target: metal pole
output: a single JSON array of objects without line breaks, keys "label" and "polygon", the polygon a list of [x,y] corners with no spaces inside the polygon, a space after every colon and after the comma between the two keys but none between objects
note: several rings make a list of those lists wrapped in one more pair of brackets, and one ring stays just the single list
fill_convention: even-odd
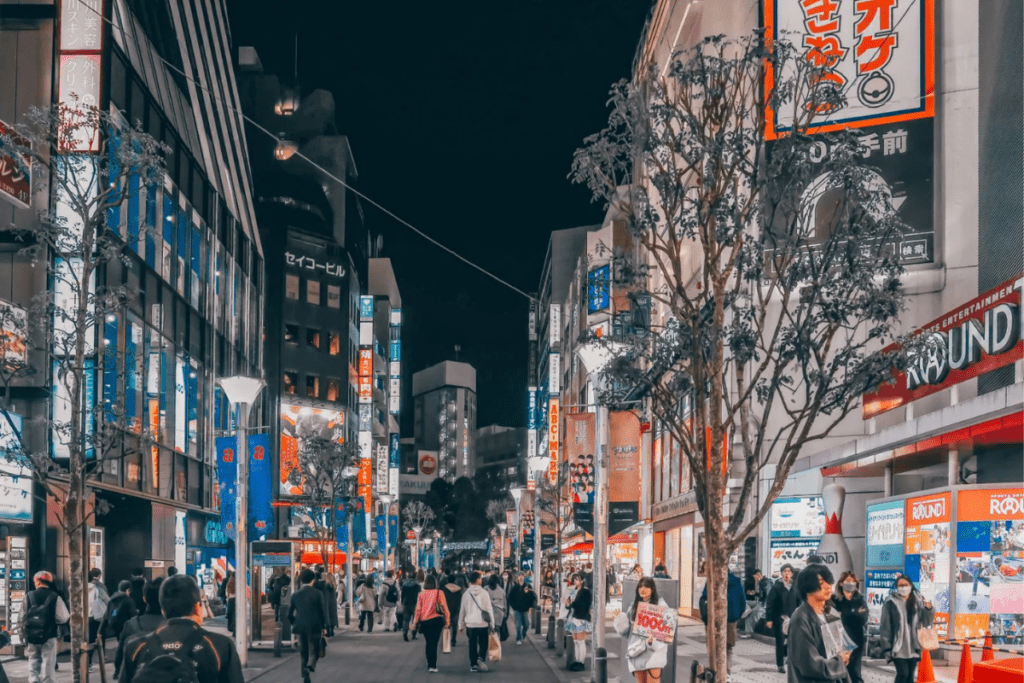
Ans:
[{"label": "metal pole", "polygon": [[352,510],[349,503],[346,504],[347,512],[346,519],[348,540],[346,546],[346,589],[347,603],[345,615],[345,621],[346,625],[350,624],[354,598],[352,577],[353,575],[353,551],[354,545],[353,541],[354,527]]},{"label": "metal pole", "polygon": [[390,504],[385,504],[385,517],[383,562],[384,568],[383,573],[385,578],[388,570],[388,558],[389,524],[389,518]]},{"label": "metal pole", "polygon": [[505,558],[504,551],[505,547],[504,538],[504,530],[501,530],[500,537],[501,546],[500,551],[500,574],[503,574],[505,566]]},{"label": "metal pole", "polygon": [[[538,596],[538,606],[534,609],[533,624],[535,634],[541,634],[541,621],[542,603],[539,599],[543,579],[541,570],[543,566],[542,558],[541,519],[540,503],[541,491],[539,487],[542,474],[538,472],[535,476],[538,488],[534,489],[534,524],[535,540],[533,565],[534,581],[534,588]],[[552,605],[551,614],[556,614],[556,599],[553,586],[551,597]],[[555,524],[557,525],[557,509]]]},{"label": "metal pole", "polygon": [[594,570],[594,597],[595,603],[593,637],[593,667],[596,683],[607,683],[607,669],[599,658],[599,652],[605,652],[605,615],[607,584],[606,548],[607,542],[608,498],[608,409],[603,403],[598,406],[596,431],[599,444],[599,456],[597,460],[596,479],[594,542],[595,565]]},{"label": "metal pole", "polygon": [[242,668],[247,666],[249,621],[247,514],[248,456],[246,444],[246,433],[250,405],[241,401],[238,405],[239,416],[236,451],[237,479],[235,547],[236,559],[236,586],[235,593],[236,607],[235,642]]}]

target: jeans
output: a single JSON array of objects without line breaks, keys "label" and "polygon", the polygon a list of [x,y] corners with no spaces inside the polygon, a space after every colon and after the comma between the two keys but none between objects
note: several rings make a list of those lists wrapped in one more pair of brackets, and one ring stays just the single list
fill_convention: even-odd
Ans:
[{"label": "jeans", "polygon": [[418,627],[425,637],[425,651],[427,668],[437,668],[438,646],[443,631],[444,623],[444,618],[437,617],[420,622]]},{"label": "jeans", "polygon": [[315,668],[319,657],[320,636],[317,634],[311,634],[301,633],[298,634],[300,650],[301,664],[301,673],[303,677],[307,676],[307,669],[310,664]]},{"label": "jeans", "polygon": [[524,640],[529,630],[529,612],[525,612],[513,611],[516,629],[516,640],[519,641]]},{"label": "jeans", "polygon": [[29,683],[55,683],[55,670],[57,650],[57,638],[51,638],[41,645],[26,644],[26,655],[29,660]]},{"label": "jeans", "polygon": [[469,658],[471,666],[476,666],[478,662],[486,660],[488,645],[489,627],[484,627],[476,628],[466,627],[466,631],[469,645]]},{"label": "jeans", "polygon": [[777,667],[783,667],[787,653],[786,636],[782,631],[781,626],[781,617],[779,617],[779,623],[773,623],[776,649],[776,663]]},{"label": "jeans", "polygon": [[[101,621],[89,617],[88,622],[88,643],[94,646],[88,650],[88,663],[91,667],[93,663],[93,656],[95,652],[97,644],[97,636],[100,631]],[[103,640],[100,647],[105,647],[105,640]]]},{"label": "jeans", "polygon": [[897,658],[892,660],[896,670],[896,675],[894,683],[915,683],[916,677],[916,670],[919,659],[911,659]]},{"label": "jeans", "polygon": [[[413,605],[411,606],[405,606],[403,610],[403,636],[409,634],[410,630],[410,625],[414,616],[416,607]],[[416,630],[412,630],[412,637],[415,638],[416,634]]]},{"label": "jeans", "polygon": [[363,631],[364,619],[367,624],[367,633],[372,632],[374,621],[374,612],[369,610],[360,610],[359,631]]}]

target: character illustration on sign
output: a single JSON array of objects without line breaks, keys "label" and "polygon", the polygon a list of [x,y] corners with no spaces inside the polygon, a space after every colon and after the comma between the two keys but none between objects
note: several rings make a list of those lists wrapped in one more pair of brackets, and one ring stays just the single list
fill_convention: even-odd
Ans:
[{"label": "character illustration on sign", "polygon": [[572,489],[572,499],[574,503],[593,503],[595,491],[594,484],[594,455],[580,455],[570,467],[570,481]]},{"label": "character illustration on sign", "polygon": [[308,439],[320,439],[342,443],[344,439],[344,416],[338,413],[311,408],[294,406],[283,406],[281,417],[281,451],[280,478],[281,492],[290,495],[302,495],[302,474],[298,456]]}]

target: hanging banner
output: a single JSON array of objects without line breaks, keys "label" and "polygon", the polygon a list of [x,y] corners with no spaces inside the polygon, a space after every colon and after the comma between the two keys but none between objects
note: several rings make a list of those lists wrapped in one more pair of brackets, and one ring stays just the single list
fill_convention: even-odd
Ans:
[{"label": "hanging banner", "polygon": [[249,454],[248,510],[249,536],[250,540],[258,540],[263,537],[268,537],[274,530],[272,500],[273,472],[268,433],[247,435],[247,447]]},{"label": "hanging banner", "polygon": [[363,498],[354,498],[352,503],[353,525],[353,536],[352,540],[355,545],[357,551],[359,547],[367,542],[366,526],[366,513]]},{"label": "hanging banner", "polygon": [[573,513],[576,524],[589,533],[593,534],[593,506],[595,494],[595,470],[596,436],[595,413],[582,413],[566,416],[563,444],[569,468],[569,491],[573,505]]},{"label": "hanging banner", "polygon": [[335,530],[337,542],[337,549],[347,553],[348,547],[347,511],[344,501],[338,499],[335,506]]},{"label": "hanging banner", "polygon": [[549,463],[548,478],[550,483],[555,483],[558,478],[558,469],[560,462],[560,433],[561,413],[559,407],[559,400],[556,396],[549,399],[548,418],[548,445]]},{"label": "hanging banner", "polygon": [[387,531],[386,523],[384,515],[379,515],[375,518],[376,540],[377,544],[382,553],[385,546],[385,535]]},{"label": "hanging banner", "polygon": [[237,486],[237,463],[235,457],[237,438],[230,436],[216,438],[217,467],[222,528],[229,539],[235,540],[235,530]]},{"label": "hanging banner", "polygon": [[609,413],[609,424],[610,430],[608,483],[609,500],[608,535],[613,535],[639,521],[639,503],[641,491],[641,468],[640,464],[641,426],[639,417],[632,411],[617,411]]},{"label": "hanging banner", "polygon": [[392,548],[397,547],[398,539],[398,517],[393,515],[388,518],[388,526],[389,536],[388,540],[389,544]]}]

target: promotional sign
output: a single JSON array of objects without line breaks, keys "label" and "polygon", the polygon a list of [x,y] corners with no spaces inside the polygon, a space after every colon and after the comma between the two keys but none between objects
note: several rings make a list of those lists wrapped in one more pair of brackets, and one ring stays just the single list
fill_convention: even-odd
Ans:
[{"label": "promotional sign", "polygon": [[594,313],[608,309],[610,301],[610,265],[605,265],[588,272],[588,313]]},{"label": "promotional sign", "polygon": [[561,312],[559,304],[550,304],[549,313],[549,345],[552,347],[560,343],[561,335]]},{"label": "promotional sign", "polygon": [[360,464],[359,471],[357,475],[357,491],[361,501],[363,510],[370,510],[372,505],[372,495],[373,491],[372,486],[373,459],[372,458],[360,458]]},{"label": "promotional sign", "polygon": [[992,632],[993,644],[1021,644],[1018,639],[1024,620],[1024,489],[1018,488],[965,490],[957,491],[957,548],[955,637],[959,639],[983,638],[986,631]]},{"label": "promotional sign", "polygon": [[1012,278],[956,309],[926,324],[915,332],[915,336],[926,335],[926,347],[904,372],[893,372],[894,381],[863,395],[863,418],[867,419],[991,371],[1011,364],[1024,358],[1024,318],[1021,314],[1021,293],[1024,288],[1024,273]]},{"label": "promotional sign", "polygon": [[864,583],[865,591],[865,598],[868,604],[869,618],[868,625],[876,627],[880,624],[881,613],[883,604],[894,588],[896,579],[901,575],[902,570],[866,570]]},{"label": "promotional sign", "polygon": [[437,451],[419,451],[417,456],[419,474],[433,478],[436,475],[439,463]]},{"label": "promotional sign", "polygon": [[5,365],[14,367],[27,362],[27,340],[25,335],[27,330],[27,312],[24,308],[8,302],[0,301],[0,359]]},{"label": "promotional sign", "polygon": [[593,534],[593,504],[596,491],[595,481],[596,427],[594,413],[580,413],[566,416],[563,443],[565,455],[569,468],[568,486],[573,506],[573,514],[576,525]]},{"label": "promotional sign", "polygon": [[373,318],[374,308],[374,296],[360,296],[359,301],[359,310],[360,320],[369,320]]},{"label": "promotional sign", "polygon": [[[857,2],[790,0],[765,0],[764,17],[766,34],[777,39],[785,39],[806,50],[805,58],[824,71],[812,87],[838,89],[846,95],[844,104],[831,111],[819,111],[821,123],[808,132],[821,132],[934,117],[935,69],[934,0],[918,0],[913,3],[855,1]],[[792,107],[776,111],[769,108],[766,137],[773,140],[790,131]],[[770,62],[767,66],[766,88],[777,79]],[[792,78],[794,74],[785,71],[779,76],[783,79]]]},{"label": "promotional sign", "polygon": [[948,624],[950,593],[949,586],[950,542],[950,524],[952,508],[952,496],[950,491],[927,496],[910,498],[905,501],[906,530],[904,545],[904,571],[914,582],[923,597],[932,602],[936,613],[936,628],[941,638],[946,635],[941,629],[941,624]]},{"label": "promotional sign", "polygon": [[549,365],[548,390],[550,395],[558,395],[560,391],[561,375],[562,373],[560,365],[560,354],[552,351],[549,355]]},{"label": "promotional sign", "polygon": [[248,509],[249,540],[258,540],[271,534],[274,528],[272,498],[273,475],[270,448],[269,433],[247,434],[247,448],[249,456]]},{"label": "promotional sign", "polygon": [[[11,154],[0,153],[0,196],[20,208],[30,208],[32,188],[32,162],[30,157],[24,154],[18,155],[22,158],[16,160]],[[29,141],[13,132],[10,125],[0,121],[0,140],[7,135],[18,147],[27,148],[31,145]]]},{"label": "promotional sign", "polygon": [[389,454],[388,445],[381,444],[376,446],[376,457],[375,488],[378,493],[388,493],[390,488],[389,483]]},{"label": "promotional sign", "polygon": [[549,399],[548,416],[548,442],[549,464],[548,478],[550,483],[554,484],[558,478],[558,469],[560,461],[559,457],[560,427],[561,417],[559,405],[559,400],[556,396]]},{"label": "promotional sign", "polygon": [[335,507],[335,532],[338,551],[339,550],[346,552],[348,551],[347,508],[342,500],[337,500]]},{"label": "promotional sign", "polygon": [[385,546],[387,527],[385,517],[382,515],[377,515],[375,519],[376,541],[378,546],[382,551]]},{"label": "promotional sign", "polygon": [[537,333],[537,301],[531,298],[529,306],[528,323],[528,330],[529,334],[528,339],[531,341],[536,341],[538,336]]},{"label": "promotional sign", "polygon": [[299,462],[299,455],[306,442],[311,439],[329,440],[339,444],[344,442],[345,413],[332,410],[282,404],[281,409],[280,461],[279,466],[279,493],[284,496],[299,496],[303,494],[301,469]]},{"label": "promotional sign", "polygon": [[674,608],[644,602],[640,602],[637,606],[635,621],[633,625],[632,633],[645,638],[649,638],[668,643],[674,642],[676,627],[678,619]]},{"label": "promotional sign", "polygon": [[904,566],[904,536],[906,521],[904,502],[898,500],[867,506],[866,543],[867,558],[865,563],[869,567],[887,567],[898,568]]},{"label": "promotional sign", "polygon": [[19,439],[17,435],[21,433],[23,428],[23,419],[20,415],[0,410],[0,521],[26,524],[32,522],[32,491],[33,481],[30,468],[19,464],[23,457]]},{"label": "promotional sign", "polygon": [[224,532],[231,541],[235,539],[237,468],[235,449],[237,445],[237,439],[232,436],[225,436],[216,438],[217,467],[221,516],[221,522]]},{"label": "promotional sign", "polygon": [[817,551],[819,540],[813,538],[809,539],[773,539],[770,544],[770,576],[774,579],[780,579],[782,568],[785,564],[789,564],[796,570],[802,569],[807,563],[808,557]]},{"label": "promotional sign", "polygon": [[641,492],[641,467],[640,458],[641,436],[641,425],[639,417],[631,411],[611,411],[609,415],[609,447],[608,496],[609,504],[608,533],[613,535],[639,521],[639,503]]},{"label": "promotional sign", "polygon": [[807,497],[794,497],[777,499],[771,506],[770,521],[770,538],[819,538],[825,533],[826,521],[822,499],[817,495]]},{"label": "promotional sign", "polygon": [[359,350],[359,360],[358,371],[359,375],[358,394],[358,400],[360,404],[368,404],[372,403],[373,380],[373,349],[367,346],[361,346]]}]

